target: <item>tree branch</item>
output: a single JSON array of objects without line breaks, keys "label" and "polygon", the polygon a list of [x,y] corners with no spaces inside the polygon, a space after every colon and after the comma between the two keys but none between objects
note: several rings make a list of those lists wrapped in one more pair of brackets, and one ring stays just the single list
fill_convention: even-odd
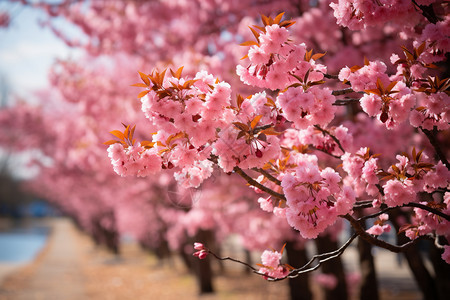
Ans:
[{"label": "tree branch", "polygon": [[[343,254],[345,250],[359,234],[355,233],[338,249],[330,252],[314,255],[306,264],[299,268],[293,270],[289,272],[289,274],[281,278],[277,278],[261,273],[257,269],[245,262],[229,257],[219,257],[213,252],[207,249],[208,252],[216,258],[220,260],[229,260],[243,265],[251,269],[255,273],[262,276],[266,277],[268,281],[278,281],[283,280],[287,278],[295,278],[302,274],[306,273],[311,272],[317,269],[325,262],[335,258]],[[315,260],[319,260],[315,266],[308,268]]]},{"label": "tree branch", "polygon": [[280,186],[281,186],[281,181],[276,178],[269,173],[265,170],[260,168],[252,168],[252,170],[253,170],[260,173],[261,174],[271,181]]},{"label": "tree branch", "polygon": [[450,215],[448,215],[444,213],[443,212],[426,205],[420,203],[416,203],[413,202],[403,205],[403,207],[414,207],[422,209],[439,216],[447,220],[448,221],[450,221]]},{"label": "tree branch", "polygon": [[343,106],[353,103],[359,102],[361,100],[359,99],[354,98],[351,98],[347,99],[338,99],[331,105],[338,106]]},{"label": "tree branch", "polygon": [[382,210],[372,214],[368,215],[366,215],[357,219],[358,222],[368,219],[378,217],[378,216],[391,210],[396,208],[398,207],[389,207],[382,209]]},{"label": "tree branch", "polygon": [[348,214],[340,216],[349,221],[354,230],[355,230],[356,234],[366,241],[371,244],[388,250],[392,252],[399,253],[405,251],[417,241],[418,239],[411,241],[400,246],[394,245],[391,244],[378,239],[366,232],[362,226],[358,221]]},{"label": "tree branch", "polygon": [[320,149],[312,145],[308,145],[311,147],[315,150],[320,151],[332,157],[339,159],[342,157],[335,155],[334,155],[322,149]]},{"label": "tree branch", "polygon": [[426,5],[418,5],[416,1],[414,0],[412,0],[413,5],[418,8],[422,11],[422,15],[430,22],[434,24],[436,24],[439,20],[436,14],[435,13],[432,5],[424,6]]},{"label": "tree branch", "polygon": [[436,138],[436,135],[437,131],[435,127],[433,130],[433,131],[428,130],[421,127],[420,128],[425,135],[426,135],[431,144],[434,148],[437,155],[444,165],[450,170],[450,165],[445,156],[444,152],[442,151]]},{"label": "tree branch", "polygon": [[372,207],[372,204],[373,200],[367,200],[363,201],[358,201],[354,204],[353,208],[367,208]]},{"label": "tree branch", "polygon": [[240,168],[236,166],[236,167],[233,168],[233,171],[238,174],[242,177],[251,185],[269,194],[270,195],[282,200],[286,200],[285,196],[282,194],[278,193],[267,187],[261,184],[252,178],[247,174]]},{"label": "tree branch", "polygon": [[[334,251],[329,252],[315,255],[303,266],[299,268],[292,270],[286,277],[282,278],[270,279],[272,281],[277,281],[281,280],[285,278],[293,278],[297,277],[302,274],[314,271],[320,267],[322,263],[340,256],[358,235],[357,233],[354,233],[340,248]],[[316,260],[318,260],[318,264],[310,268],[307,267],[312,264]]]},{"label": "tree branch", "polygon": [[342,152],[345,153],[345,151],[340,142],[336,137],[326,130],[321,128],[320,126],[316,125],[314,125],[315,128],[319,130],[323,133],[329,135],[336,143]]},{"label": "tree branch", "polygon": [[336,96],[341,95],[353,93],[356,92],[351,88],[347,88],[339,90],[334,90],[332,91],[332,95]]},{"label": "tree branch", "polygon": [[325,73],[323,73],[324,77],[330,79],[339,79],[338,75],[334,75]]},{"label": "tree branch", "polygon": [[249,268],[254,272],[260,275],[265,275],[260,273],[259,274],[258,270],[249,264],[247,263],[231,257],[220,257],[210,250],[208,248],[207,252],[215,257],[216,259],[221,260],[223,261],[228,260],[241,264]]}]

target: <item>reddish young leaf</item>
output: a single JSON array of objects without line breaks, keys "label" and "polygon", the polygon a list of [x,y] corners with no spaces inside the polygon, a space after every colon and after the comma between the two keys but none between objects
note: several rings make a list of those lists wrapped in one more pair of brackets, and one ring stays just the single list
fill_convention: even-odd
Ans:
[{"label": "reddish young leaf", "polygon": [[251,129],[254,129],[262,117],[262,115],[257,115],[259,116],[255,116],[253,120],[252,120],[250,125]]},{"label": "reddish young leaf", "polygon": [[139,87],[144,87],[145,88],[149,86],[143,83],[135,83],[137,84],[133,84],[130,86]]},{"label": "reddish young leaf", "polygon": [[148,77],[149,76],[143,73],[138,71],[139,74],[141,79],[142,79],[147,86],[150,85],[150,81]]},{"label": "reddish young leaf", "polygon": [[137,97],[140,98],[144,97],[146,95],[150,92],[149,90],[145,90],[141,92],[140,92]]},{"label": "reddish young leaf", "polygon": [[282,12],[276,16],[274,20],[274,23],[279,24],[284,14],[284,12]]}]

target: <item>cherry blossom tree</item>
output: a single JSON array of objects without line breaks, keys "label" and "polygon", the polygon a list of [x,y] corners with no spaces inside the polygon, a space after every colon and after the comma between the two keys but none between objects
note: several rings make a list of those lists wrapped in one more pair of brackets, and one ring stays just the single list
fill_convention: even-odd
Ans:
[{"label": "cherry blossom tree", "polygon": [[[183,253],[186,243],[195,241],[195,256],[205,260],[211,256],[244,264],[268,280],[300,279],[321,266],[323,273],[315,279],[328,287],[327,299],[345,299],[347,294],[340,256],[357,237],[363,270],[361,299],[377,299],[376,278],[370,248],[374,245],[395,252],[403,252],[426,299],[444,298],[449,258],[449,165],[445,140],[448,136],[449,82],[445,63],[448,58],[448,8],[443,1],[250,1],[62,1],[58,3],[21,1],[26,5],[32,5],[47,12],[49,19],[43,23],[70,46],[84,49],[87,55],[80,62],[59,61],[50,74],[55,94],[41,95],[42,99],[52,99],[51,103],[35,109],[23,104],[1,115],[5,130],[1,143],[19,149],[37,148],[52,161],[51,166],[43,166],[41,176],[31,184],[76,218],[79,224],[95,235],[101,227],[111,247],[117,247],[118,232],[129,233],[154,250],[164,244]],[[264,250],[269,244],[276,249],[263,251],[259,267],[220,255],[215,245],[231,233],[241,235],[248,250]],[[425,240],[435,240],[432,249],[433,277],[419,258],[417,243]],[[74,40],[54,22],[60,16],[82,30],[86,39]],[[313,240],[319,252],[310,259],[305,253],[292,251]],[[345,222],[351,226],[353,234],[341,245],[336,238]],[[388,243],[378,237],[389,230],[399,233],[397,244]],[[194,203],[189,203],[192,194],[186,188],[202,191]],[[309,292],[295,296],[292,288],[293,299],[311,299]],[[101,143],[107,140],[111,168]],[[115,139],[108,138],[108,132],[122,123],[124,129],[111,131]],[[281,259],[287,251],[289,263]],[[211,281],[202,290],[212,289]],[[168,187],[174,197],[167,196]],[[179,188],[170,179],[172,175]]]},{"label": "cherry blossom tree", "polygon": [[[268,194],[270,201],[263,208],[284,216],[290,226],[299,231],[303,238],[314,239],[339,218],[346,219],[356,232],[337,252],[317,256],[319,263],[309,268],[310,263],[297,269],[281,263],[281,251],[263,252],[262,267],[256,272],[269,279],[278,280],[313,270],[324,261],[342,253],[352,240],[358,236],[371,244],[396,252],[404,251],[421,237],[430,234],[437,240],[448,235],[448,203],[449,164],[436,138],[437,132],[448,129],[449,81],[427,70],[438,68],[434,63],[443,60],[447,51],[444,34],[435,33],[446,21],[438,22],[426,14],[426,21],[432,22],[425,26],[421,34],[413,35],[412,49],[403,46],[403,59],[396,54],[391,55],[391,63],[398,71],[389,75],[385,62],[365,60],[364,66],[343,67],[337,76],[328,74],[326,66],[317,62],[324,54],[313,54],[305,45],[293,42],[287,30],[295,21],[282,21],[283,12],[273,18],[262,16],[263,26],[250,27],[255,39],[241,44],[250,47],[243,59],[249,60],[246,66],[238,65],[236,72],[245,84],[278,92],[272,98],[262,91],[245,98],[239,95],[233,104],[231,97],[231,86],[203,71],[190,78],[182,78],[182,68],[175,70],[153,71],[149,74],[139,73],[143,82],[134,85],[146,89],[139,94],[144,114],[159,129],[151,140],[135,144],[128,126],[124,132],[113,133],[120,140],[110,140],[108,152],[116,172],[121,175],[155,173],[169,167],[178,169],[174,176],[180,184],[196,187],[212,174],[212,166],[216,165],[225,172],[234,172],[244,178],[249,185]],[[406,122],[421,131],[434,149],[437,161],[413,146],[410,153],[403,152],[395,156],[396,163],[383,166],[384,161],[366,147],[355,148],[350,142],[352,138],[345,126],[329,126],[337,116],[337,103],[350,101],[336,99],[337,95],[358,94],[362,112],[380,122],[390,131]],[[425,14],[424,6],[409,3],[409,10],[403,11],[404,2],[391,7],[380,4],[373,14],[378,17],[365,20],[363,11],[373,12],[361,3],[361,11],[348,3],[331,4],[339,23],[353,29],[375,25],[392,18],[391,12],[395,10],[406,15],[392,21],[400,23],[402,28],[408,25],[409,13],[418,18],[424,17],[414,9],[415,5]],[[387,213],[399,207],[414,207],[413,224],[404,224],[397,231],[404,232],[412,241],[399,245],[389,244],[376,237],[389,229]],[[330,166],[320,168],[318,155],[305,152],[302,147],[308,144],[342,162],[343,176]],[[354,210],[361,207],[374,208],[377,212],[354,218]],[[203,258],[212,251],[197,243],[195,256]],[[331,90],[337,83],[326,86],[326,78],[339,81],[351,87]],[[361,23],[345,23],[340,14],[349,17],[348,8]],[[374,226],[366,230],[361,222],[369,218],[378,218]],[[445,261],[449,247],[444,244],[442,257]],[[252,170],[262,175],[254,178],[245,170]],[[159,164],[147,165],[148,156]],[[141,167],[127,168],[130,163],[137,164]],[[436,111],[428,105],[432,102],[436,105]],[[430,218],[428,223],[420,215]],[[369,197],[374,200],[356,200]]]}]

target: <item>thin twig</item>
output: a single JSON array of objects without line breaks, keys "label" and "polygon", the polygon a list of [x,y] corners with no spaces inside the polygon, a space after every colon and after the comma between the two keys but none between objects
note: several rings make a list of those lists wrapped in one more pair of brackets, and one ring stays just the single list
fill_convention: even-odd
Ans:
[{"label": "thin twig", "polygon": [[231,257],[220,257],[218,256],[213,252],[208,249],[207,251],[217,259],[220,260],[225,261],[223,260],[228,260],[244,265],[249,268],[253,271],[259,274],[263,275],[264,274],[259,273],[258,270],[249,264],[247,263]]},{"label": "thin twig", "polygon": [[386,249],[392,252],[399,253],[405,251],[417,241],[418,239],[413,240],[400,246],[390,244],[384,241],[380,240],[366,232],[358,220],[354,219],[353,217],[348,214],[340,216],[349,221],[351,225],[357,234],[363,239],[369,243],[378,247]]},{"label": "thin twig", "polygon": [[[299,268],[293,270],[286,276],[281,278],[269,279],[269,281],[278,281],[282,280],[286,278],[295,278],[302,274],[308,273],[313,271],[317,269],[325,262],[340,256],[358,235],[359,234],[355,233],[338,249],[330,252],[314,255],[306,264]],[[308,268],[315,260],[318,260],[317,265]]]},{"label": "thin twig", "polygon": [[358,222],[361,221],[372,218],[378,217],[378,216],[391,210],[396,208],[398,207],[387,207],[389,208],[382,209],[382,210],[372,214],[363,216],[363,217],[357,219]]},{"label": "thin twig", "polygon": [[448,215],[444,213],[443,212],[426,205],[419,203],[412,202],[404,205],[402,206],[406,207],[413,207],[422,209],[432,213],[441,217],[447,220],[448,221],[450,221],[450,215]]},{"label": "thin twig", "polygon": [[329,135],[336,143],[342,152],[345,153],[345,151],[340,142],[337,138],[328,131],[324,129],[323,129],[319,126],[318,125],[314,125],[315,128],[319,130],[323,133]]},{"label": "thin twig", "polygon": [[320,151],[326,154],[331,156],[332,157],[339,159],[342,157],[340,156],[334,155],[322,149],[320,149],[312,145],[310,145],[312,148],[318,151]]}]

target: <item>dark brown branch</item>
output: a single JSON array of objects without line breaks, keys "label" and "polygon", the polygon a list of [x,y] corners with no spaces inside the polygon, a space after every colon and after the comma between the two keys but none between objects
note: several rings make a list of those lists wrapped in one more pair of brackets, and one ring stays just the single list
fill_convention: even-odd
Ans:
[{"label": "dark brown branch", "polygon": [[258,270],[249,264],[245,262],[229,257],[220,257],[218,256],[213,252],[208,249],[209,250],[207,250],[209,254],[213,255],[216,259],[221,260],[223,261],[228,260],[241,264],[249,268],[254,272],[261,275],[265,275],[260,273],[259,274]]},{"label": "dark brown branch", "polygon": [[444,153],[440,147],[436,137],[437,130],[435,129],[433,129],[433,131],[428,130],[421,127],[420,128],[425,135],[426,135],[431,144],[434,148],[437,155],[444,165],[450,170],[450,165],[446,158],[445,154]]},{"label": "dark brown branch", "polygon": [[[245,262],[229,257],[219,257],[213,252],[207,249],[208,253],[212,255],[217,259],[224,261],[225,260],[229,260],[243,265],[251,269],[255,273],[262,276],[266,277],[268,281],[278,281],[283,280],[287,278],[293,278],[297,277],[302,274],[306,273],[311,272],[317,269],[325,262],[340,256],[358,235],[359,234],[355,233],[338,249],[330,252],[314,255],[306,264],[299,268],[293,270],[289,272],[289,274],[283,277],[279,278],[272,277],[266,274],[261,273],[255,268],[249,264]],[[318,259],[317,265],[309,268],[308,267]]]},{"label": "dark brown branch", "polygon": [[374,201],[370,200],[366,200],[364,201],[358,201],[354,204],[353,208],[367,208],[372,207],[372,202]]},{"label": "dark brown branch", "polygon": [[286,200],[285,196],[282,194],[278,193],[267,187],[261,184],[255,180],[247,174],[240,168],[236,166],[236,167],[233,168],[233,171],[238,174],[242,177],[251,185],[269,194],[270,195],[282,200]]},{"label": "dark brown branch", "polygon": [[400,246],[394,245],[391,244],[378,239],[365,231],[365,230],[359,222],[359,221],[355,219],[348,214],[341,217],[349,221],[354,230],[355,230],[356,234],[366,241],[371,244],[388,250],[392,252],[399,253],[405,251],[417,241],[418,239],[408,242]]},{"label": "dark brown branch", "polygon": [[261,131],[269,128],[273,126],[272,124],[269,124],[265,125],[256,127],[253,129],[253,133],[255,134]]},{"label": "dark brown branch", "polygon": [[260,173],[261,174],[271,181],[280,186],[281,186],[281,181],[276,178],[269,173],[265,170],[260,168],[252,168],[252,170],[253,170]]},{"label": "dark brown branch", "polygon": [[369,215],[366,215],[357,219],[358,222],[361,221],[372,218],[378,217],[378,216],[391,210],[396,208],[398,207],[387,207],[389,208],[385,208],[380,211],[377,212]]},{"label": "dark brown branch", "polygon": [[338,75],[334,75],[325,73],[323,73],[324,77],[330,79],[339,79]]},{"label": "dark brown branch", "polygon": [[[303,266],[299,268],[293,270],[286,276],[289,278],[294,278],[302,274],[306,273],[311,272],[319,268],[321,264],[325,262],[340,256],[358,235],[359,234],[355,233],[338,249],[334,251],[329,252],[315,255]],[[317,265],[309,268],[307,267],[312,264],[316,260],[318,260]],[[285,278],[278,278],[276,279],[272,279],[272,281],[277,281]]]},{"label": "dark brown branch", "polygon": [[432,213],[441,217],[447,220],[448,221],[450,221],[450,215],[448,215],[444,213],[443,212],[426,205],[420,203],[416,203],[413,202],[403,205],[405,207],[414,207],[422,209]]},{"label": "dark brown branch", "polygon": [[314,125],[315,128],[319,130],[323,133],[329,135],[336,143],[342,152],[345,153],[345,151],[342,146],[340,142],[336,137],[326,130],[321,128],[320,126],[316,125]]},{"label": "dark brown branch", "polygon": [[413,5],[418,8],[422,11],[421,13],[428,21],[434,24],[436,24],[439,20],[437,16],[434,11],[432,4],[428,5],[429,6],[422,5],[418,5],[416,1],[414,0],[412,0]]},{"label": "dark brown branch", "polygon": [[332,95],[336,96],[341,95],[343,95],[352,93],[356,92],[351,88],[346,88],[344,89],[338,90],[334,90],[332,91]]},{"label": "dark brown branch", "polygon": [[359,99],[354,98],[350,98],[348,99],[338,99],[331,105],[338,106],[343,106],[358,102],[361,100]]}]

